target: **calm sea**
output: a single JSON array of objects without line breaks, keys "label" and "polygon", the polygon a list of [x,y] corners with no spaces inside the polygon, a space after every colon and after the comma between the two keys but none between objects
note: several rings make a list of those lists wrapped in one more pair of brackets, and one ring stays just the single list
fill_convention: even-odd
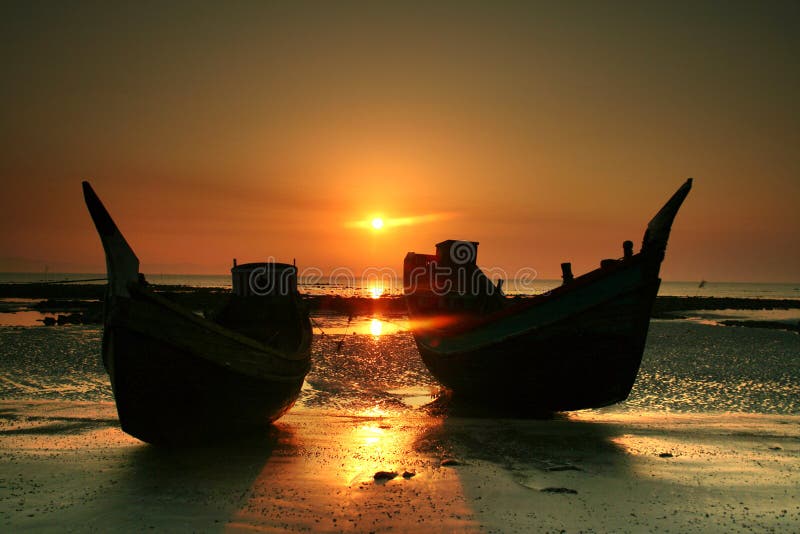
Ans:
[{"label": "calm sea", "polygon": [[[732,412],[756,414],[800,414],[800,336],[791,332],[752,328],[725,328],[683,321],[654,320],[651,325],[644,357],[637,381],[628,400],[603,410],[607,412],[686,412],[691,413]],[[440,387],[424,366],[410,332],[399,328],[391,317],[372,318],[372,327],[365,332],[353,324],[333,325],[334,318],[316,317],[311,369],[296,408],[346,415],[373,413],[412,412],[433,401]],[[0,326],[0,400],[26,402],[30,401],[109,402],[113,400],[109,379],[101,363],[102,326],[97,325],[74,325],[62,327],[22,327]]]},{"label": "calm sea", "polygon": [[[607,410],[622,411],[740,412],[745,413],[800,414],[800,337],[797,333],[779,330],[719,326],[721,318],[742,318],[729,309],[679,320],[653,320],[640,373],[630,399]],[[381,412],[417,410],[420,405],[431,402],[439,387],[421,361],[404,314],[356,317],[319,313],[312,318],[314,323],[313,364],[296,409],[322,410],[339,414],[360,414],[373,409]],[[35,310],[0,314],[0,399],[8,401],[50,400],[91,402],[112,400],[111,388],[100,359],[102,327],[98,325],[41,326],[41,314]],[[664,282],[661,294],[800,299],[798,284],[706,283],[701,289],[697,283]],[[152,283],[228,287],[228,276],[150,275]],[[302,288],[308,293],[371,294],[370,281],[360,280],[349,287],[317,281]],[[758,311],[766,319],[798,322],[797,310]],[[3,274],[0,282],[31,282],[43,279],[41,274]],[[97,279],[103,276],[90,274],[49,274],[49,281]],[[545,280],[524,288],[528,293],[545,291],[559,283]],[[506,285],[513,292],[514,283]]]},{"label": "calm sea", "polygon": [[[800,299],[800,283],[717,282],[709,281],[702,284],[699,282],[663,281],[658,294],[666,296],[685,296],[786,299]],[[300,279],[300,289],[307,294],[330,294],[346,296],[402,295],[402,281],[393,277],[372,278],[334,279],[324,277],[320,279]],[[91,283],[104,283],[105,273],[0,273],[0,283],[58,282],[87,280]],[[208,287],[231,288],[230,274],[215,275],[148,274],[145,276],[151,283],[167,285],[181,285],[193,287]],[[504,292],[509,295],[534,295],[546,292],[561,284],[561,280],[506,280],[503,287]]]}]

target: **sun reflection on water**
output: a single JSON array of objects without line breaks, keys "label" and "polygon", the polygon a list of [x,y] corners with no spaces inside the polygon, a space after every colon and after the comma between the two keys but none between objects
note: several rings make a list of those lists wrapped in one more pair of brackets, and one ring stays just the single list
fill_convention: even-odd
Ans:
[{"label": "sun reflection on water", "polygon": [[382,327],[383,323],[380,320],[373,318],[370,324],[370,333],[375,337],[379,337],[382,332]]},{"label": "sun reflection on water", "polygon": [[318,332],[323,332],[329,335],[349,335],[356,334],[370,336],[374,338],[380,338],[408,330],[408,321],[405,317],[399,316],[392,316],[388,317],[382,316],[360,316],[354,317],[349,320],[331,320],[327,318],[317,318],[314,325],[318,327]]}]

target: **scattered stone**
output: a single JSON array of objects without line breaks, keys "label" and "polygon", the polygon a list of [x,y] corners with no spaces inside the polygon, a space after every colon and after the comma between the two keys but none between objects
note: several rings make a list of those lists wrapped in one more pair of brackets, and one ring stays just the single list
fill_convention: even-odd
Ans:
[{"label": "scattered stone", "polygon": [[440,466],[446,467],[447,466],[457,466],[462,464],[459,460],[452,458],[445,458],[440,462]]},{"label": "scattered stone", "polygon": [[405,471],[404,471],[402,475],[403,478],[405,479],[409,479],[415,476],[416,474],[415,472]]},{"label": "scattered stone", "polygon": [[570,465],[559,465],[555,466],[545,467],[546,471],[554,472],[569,471],[583,471],[582,469],[576,466]]},{"label": "scattered stone", "polygon": [[672,458],[673,456],[674,455],[668,452],[664,452],[664,453],[659,454],[659,457],[664,458]]},{"label": "scattered stone", "polygon": [[542,492],[550,493],[569,494],[577,494],[578,492],[573,489],[562,487],[547,487],[540,490]]},{"label": "scattered stone", "polygon": [[378,471],[373,475],[374,480],[379,481],[386,481],[394,479],[399,474],[396,472],[382,471]]}]

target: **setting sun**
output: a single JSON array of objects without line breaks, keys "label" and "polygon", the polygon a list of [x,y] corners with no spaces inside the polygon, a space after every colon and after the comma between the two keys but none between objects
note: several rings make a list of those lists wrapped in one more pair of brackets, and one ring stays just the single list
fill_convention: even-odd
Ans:
[{"label": "setting sun", "polygon": [[377,299],[381,297],[383,295],[384,291],[384,287],[381,285],[375,284],[377,285],[373,285],[368,289],[369,293],[369,296],[373,299]]},{"label": "setting sun", "polygon": [[374,229],[378,230],[384,227],[384,222],[382,218],[377,217],[377,218],[372,219],[371,224]]}]

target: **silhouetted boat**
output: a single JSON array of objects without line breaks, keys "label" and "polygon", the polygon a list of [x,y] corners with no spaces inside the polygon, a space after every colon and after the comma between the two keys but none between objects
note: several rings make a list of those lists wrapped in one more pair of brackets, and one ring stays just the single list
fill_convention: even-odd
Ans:
[{"label": "silhouetted boat", "polygon": [[640,253],[633,254],[633,242],[623,243],[624,258],[602,261],[600,268],[575,278],[568,263],[562,264],[563,284],[547,293],[530,298],[509,298],[476,265],[478,242],[450,240],[438,243],[436,255],[408,253],[404,262],[405,294],[414,337],[425,364],[435,377],[458,397],[474,398],[489,402],[512,403],[517,407],[534,411],[562,411],[605,406],[626,399],[636,378],[643,354],[652,307],[660,284],[659,273],[674,217],[691,188],[690,177],[648,224]]},{"label": "silhouetted boat", "polygon": [[84,198],[104,247],[107,265],[108,284],[105,302],[102,354],[104,365],[110,377],[121,426],[124,431],[146,442],[168,444],[208,438],[264,427],[287,411],[295,403],[310,365],[311,327],[307,311],[297,292],[296,269],[293,265],[270,263],[235,266],[232,270],[234,290],[225,307],[217,313],[217,323],[206,319],[152,291],[138,271],[139,261],[90,185],[83,181]]}]

